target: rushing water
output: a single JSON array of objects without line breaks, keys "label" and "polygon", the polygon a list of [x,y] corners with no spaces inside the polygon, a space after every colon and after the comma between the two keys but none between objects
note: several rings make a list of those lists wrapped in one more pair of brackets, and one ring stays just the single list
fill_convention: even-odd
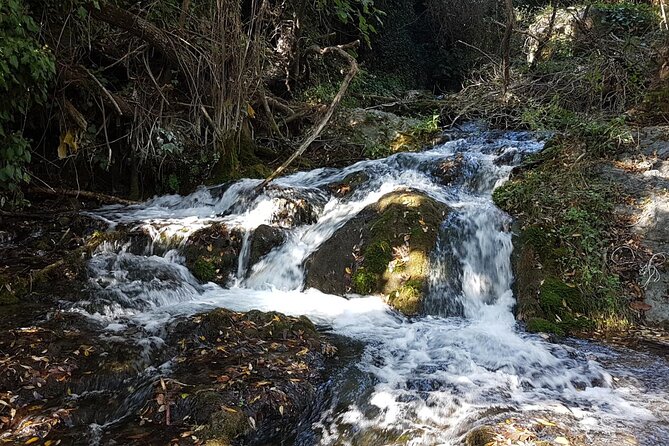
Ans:
[{"label": "rushing water", "polygon": [[[255,197],[250,193],[259,182],[247,179],[225,187],[200,190],[187,197],[161,196],[138,206],[105,208],[94,214],[110,223],[143,226],[157,240],[169,240],[175,248],[157,256],[150,245],[144,254],[133,253],[122,246],[105,245],[90,261],[92,298],[73,309],[105,322],[108,330],[123,333],[129,327],[141,327],[147,347],[159,342],[164,325],[175,317],[215,308],[275,310],[294,315],[306,315],[331,332],[358,340],[365,346],[359,362],[333,378],[334,395],[316,423],[297,439],[303,444],[390,444],[400,438],[409,444],[460,444],[465,433],[480,421],[511,413],[549,414],[566,419],[593,444],[606,443],[624,432],[634,432],[641,444],[669,444],[669,408],[664,399],[669,385],[657,382],[657,374],[669,371],[665,362],[631,372],[616,367],[615,352],[588,343],[554,344],[523,332],[514,319],[510,258],[512,246],[508,217],[492,204],[492,190],[507,179],[513,164],[526,154],[541,150],[542,143],[523,133],[488,134],[482,132],[417,153],[398,154],[382,160],[360,162],[345,169],[319,169],[278,179],[273,189]],[[451,211],[442,228],[433,256],[425,316],[409,319],[395,313],[378,296],[335,296],[304,288],[304,260],[358,212],[390,191],[407,188],[418,190],[448,205]],[[217,220],[244,230],[244,247],[229,288],[199,283],[184,265],[177,246],[191,234]],[[317,204],[317,222],[291,227],[285,243],[248,268],[248,237],[260,224],[271,224],[282,203],[278,198],[288,191]],[[326,187],[360,171],[366,173],[367,181],[346,198],[335,198]],[[457,158],[463,162],[459,178],[446,185],[434,175],[434,165]]]}]

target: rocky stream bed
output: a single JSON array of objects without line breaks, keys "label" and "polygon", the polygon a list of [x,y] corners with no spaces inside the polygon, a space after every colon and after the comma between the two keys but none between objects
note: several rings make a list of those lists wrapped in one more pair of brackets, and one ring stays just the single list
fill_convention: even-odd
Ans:
[{"label": "rocky stream bed", "polygon": [[566,339],[530,334],[514,318],[511,219],[492,204],[491,195],[523,157],[542,149],[541,135],[475,131],[450,134],[451,141],[421,152],[397,154],[383,160],[363,161],[346,168],[324,168],[280,178],[260,195],[252,193],[259,181],[247,180],[199,190],[188,196],[163,196],[138,205],[97,207],[73,198],[46,202],[29,213],[2,216],[0,316],[0,441],[9,444],[170,444],[429,445],[433,444],[660,445],[669,444],[669,369],[667,341],[659,331],[642,330],[608,341]]}]

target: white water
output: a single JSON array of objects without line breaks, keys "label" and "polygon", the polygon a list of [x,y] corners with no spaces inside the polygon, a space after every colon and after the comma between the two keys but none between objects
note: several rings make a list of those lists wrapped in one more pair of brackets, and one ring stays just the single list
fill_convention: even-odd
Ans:
[{"label": "white water", "polygon": [[[106,322],[110,330],[121,332],[128,326],[138,326],[159,337],[165,324],[175,317],[215,308],[275,310],[293,315],[307,315],[319,324],[366,345],[355,373],[365,377],[368,384],[353,392],[338,394],[313,427],[315,441],[324,444],[367,444],[363,434],[374,430],[377,439],[387,434],[390,442],[405,433],[411,445],[460,444],[463,434],[477,421],[499,410],[518,412],[540,411],[568,417],[580,431],[594,438],[618,430],[669,423],[668,415],[656,409],[658,397],[643,396],[642,387],[627,386],[614,389],[611,375],[578,349],[549,343],[521,332],[512,313],[511,235],[507,230],[510,219],[492,205],[491,191],[506,179],[512,167],[493,164],[500,154],[537,152],[542,144],[521,134],[507,134],[488,140],[486,135],[451,142],[425,152],[397,155],[382,160],[361,162],[343,170],[325,169],[299,173],[276,181],[277,188],[250,201],[244,199],[257,182],[251,179],[239,182],[222,191],[202,189],[187,197],[169,196],[156,198],[136,207],[109,207],[96,214],[113,224],[124,223],[143,227],[155,235],[183,239],[216,220],[244,228],[245,242],[232,288],[225,289],[213,284],[199,284],[184,266],[176,250],[162,256],[130,254],[121,247],[105,245],[91,261],[92,285],[97,289],[90,301],[74,309]],[[303,261],[359,211],[390,191],[405,188],[418,189],[452,208],[434,256],[425,317],[407,319],[395,313],[377,296],[343,298],[303,289]],[[289,192],[320,203],[317,223],[290,228],[286,242],[247,271],[248,236],[259,224],[271,224],[281,205],[281,194]],[[347,199],[334,198],[323,187],[341,180],[350,174],[364,171],[370,179]],[[438,164],[453,158],[458,153],[466,160],[462,174],[452,185],[444,186],[431,173]]]}]

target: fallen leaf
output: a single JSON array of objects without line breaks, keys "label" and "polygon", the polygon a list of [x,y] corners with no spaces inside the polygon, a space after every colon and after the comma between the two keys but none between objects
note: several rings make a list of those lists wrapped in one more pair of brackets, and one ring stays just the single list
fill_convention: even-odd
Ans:
[{"label": "fallen leaf", "polygon": [[651,310],[652,306],[644,302],[640,301],[635,301],[629,304],[630,308],[637,311],[646,311]]},{"label": "fallen leaf", "polygon": [[298,356],[302,356],[306,355],[309,351],[310,350],[306,347],[303,348],[303,349],[299,351],[296,355]]},{"label": "fallen leaf", "polygon": [[554,440],[554,442],[558,444],[567,446],[571,444],[570,443],[565,437],[556,437]]},{"label": "fallen leaf", "polygon": [[555,424],[547,420],[540,418],[536,418],[535,420],[540,424],[544,426],[556,426]]}]

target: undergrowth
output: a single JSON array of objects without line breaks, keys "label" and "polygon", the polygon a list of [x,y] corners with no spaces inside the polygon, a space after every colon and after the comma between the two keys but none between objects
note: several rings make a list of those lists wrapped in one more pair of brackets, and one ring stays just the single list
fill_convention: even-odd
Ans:
[{"label": "undergrowth", "polygon": [[542,283],[538,288],[538,303],[520,309],[526,319],[539,318],[556,325],[561,333],[596,327],[607,329],[625,326],[629,317],[619,277],[610,267],[609,260],[616,245],[614,208],[620,197],[615,186],[596,175],[596,165],[600,157],[612,154],[620,146],[616,138],[605,138],[606,132],[593,129],[582,130],[578,125],[571,136],[558,138],[543,151],[527,160],[521,168],[521,173],[494,192],[494,201],[502,209],[517,217],[521,223],[523,232],[523,244],[531,247],[538,260]]}]

